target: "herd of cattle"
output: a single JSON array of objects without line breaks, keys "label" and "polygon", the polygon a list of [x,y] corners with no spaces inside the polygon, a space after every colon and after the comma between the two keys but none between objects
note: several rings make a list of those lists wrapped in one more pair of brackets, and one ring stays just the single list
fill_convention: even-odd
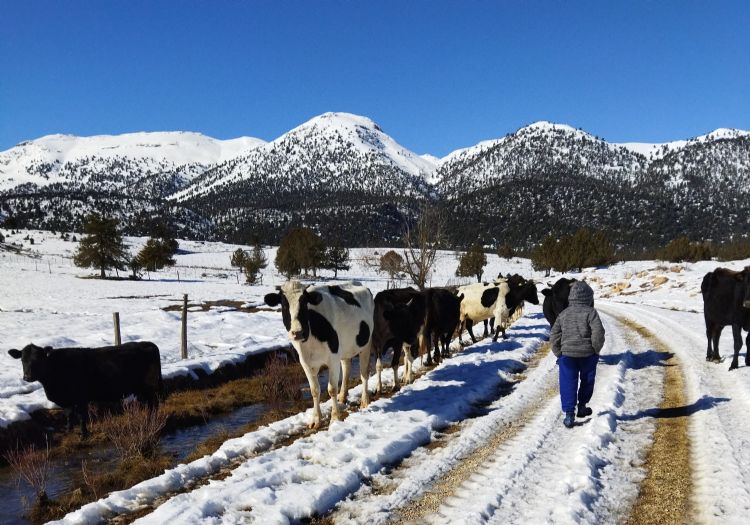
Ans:
[{"label": "herd of cattle", "polygon": [[[331,285],[306,285],[291,280],[265,296],[264,301],[269,306],[281,306],[282,320],[308,380],[314,405],[310,427],[319,428],[321,419],[318,373],[323,366],[329,370],[328,392],[332,400],[331,420],[340,419],[338,402],[345,402],[352,359],[358,355],[362,385],[361,407],[369,404],[368,378],[371,352],[376,356],[376,394],[382,391],[382,358],[391,349],[394,389],[399,389],[398,366],[403,354],[406,383],[413,381],[412,363],[417,356],[424,356],[428,365],[450,356],[449,345],[456,335],[462,345],[462,331],[467,330],[472,341],[476,342],[472,325],[484,321],[484,336],[489,335],[488,324],[494,341],[522,314],[524,302],[538,304],[536,283],[517,275],[507,275],[496,280],[457,287],[437,287],[420,291],[412,288],[385,290],[374,296],[368,288],[354,282]],[[67,411],[69,428],[78,415],[83,437],[87,434],[88,406],[90,402],[115,402],[132,395],[154,407],[163,393],[159,349],[151,342],[131,342],[118,347],[53,349],[29,344],[21,350],[9,350],[11,356],[22,361],[24,381],[40,381],[48,399]],[[720,268],[705,275],[701,286],[708,343],[707,360],[719,361],[718,342],[723,327],[732,326],[734,338],[734,357],[729,370],[737,368],[739,351],[742,346],[741,329],[750,332],[750,271],[749,267],[739,272]],[[568,304],[568,295],[574,279],[561,278],[544,291],[543,314],[551,326]],[[749,351],[744,363],[750,367]]]},{"label": "herd of cattle", "polygon": [[[399,380],[397,370],[403,353],[405,367],[405,382],[413,381],[412,362],[417,355],[425,356],[427,365],[449,355],[449,342],[466,328],[472,340],[476,341],[472,328],[474,323],[491,320],[494,341],[522,311],[524,300],[538,305],[536,284],[518,275],[508,276],[492,281],[457,287],[431,288],[422,291],[411,288],[385,290],[373,297],[369,289],[358,283],[351,282],[334,285],[303,285],[297,281],[289,281],[264,297],[266,304],[273,307],[281,305],[283,322],[308,380],[314,405],[311,427],[318,428],[321,418],[318,373],[323,366],[329,370],[328,391],[331,399],[343,403],[348,392],[348,378],[352,358],[359,356],[361,384],[367,385],[371,351],[376,355],[376,394],[382,391],[382,358],[389,349],[393,351],[392,366],[394,378],[394,388],[398,388]],[[340,420],[338,403],[333,401],[331,419]],[[361,406],[366,407],[369,402],[369,392],[365,386],[361,398]],[[342,385],[338,388],[341,373]]]}]

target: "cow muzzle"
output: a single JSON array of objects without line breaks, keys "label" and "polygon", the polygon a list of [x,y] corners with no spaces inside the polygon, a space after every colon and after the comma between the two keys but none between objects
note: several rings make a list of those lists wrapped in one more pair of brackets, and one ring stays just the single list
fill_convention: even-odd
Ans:
[{"label": "cow muzzle", "polygon": [[304,341],[304,332],[302,331],[293,331],[289,333],[290,338],[294,341]]},{"label": "cow muzzle", "polygon": [[749,309],[750,309],[750,299],[743,301],[743,307]]}]

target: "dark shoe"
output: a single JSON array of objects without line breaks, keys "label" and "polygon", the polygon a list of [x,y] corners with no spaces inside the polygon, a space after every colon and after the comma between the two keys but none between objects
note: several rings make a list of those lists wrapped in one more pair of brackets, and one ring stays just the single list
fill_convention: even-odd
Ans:
[{"label": "dark shoe", "polygon": [[575,423],[575,417],[573,412],[567,412],[565,416],[563,423],[566,428],[570,428],[574,427]]},{"label": "dark shoe", "polygon": [[593,412],[591,408],[587,407],[584,405],[579,405],[577,413],[577,417],[581,418],[590,416]]}]

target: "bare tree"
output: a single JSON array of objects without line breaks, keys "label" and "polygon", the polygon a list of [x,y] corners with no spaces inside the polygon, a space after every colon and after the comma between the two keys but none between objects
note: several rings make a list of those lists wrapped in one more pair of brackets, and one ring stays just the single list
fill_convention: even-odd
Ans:
[{"label": "bare tree", "polygon": [[444,231],[444,217],[440,209],[425,204],[421,210],[413,227],[407,223],[404,238],[405,247],[404,251],[405,261],[403,270],[417,287],[422,291],[425,287],[436,260],[437,250],[443,241]]}]

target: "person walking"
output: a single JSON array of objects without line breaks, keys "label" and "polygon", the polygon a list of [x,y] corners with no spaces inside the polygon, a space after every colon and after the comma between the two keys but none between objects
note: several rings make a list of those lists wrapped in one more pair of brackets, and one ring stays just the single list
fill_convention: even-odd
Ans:
[{"label": "person walking", "polygon": [[577,281],[571,287],[569,297],[569,305],[558,317],[550,333],[550,345],[559,366],[559,384],[562,409],[565,415],[563,423],[567,428],[575,427],[575,416],[582,418],[592,414],[592,409],[587,406],[593,394],[597,364],[600,352],[605,342],[605,331],[598,314],[593,305],[593,290],[585,281]]}]

